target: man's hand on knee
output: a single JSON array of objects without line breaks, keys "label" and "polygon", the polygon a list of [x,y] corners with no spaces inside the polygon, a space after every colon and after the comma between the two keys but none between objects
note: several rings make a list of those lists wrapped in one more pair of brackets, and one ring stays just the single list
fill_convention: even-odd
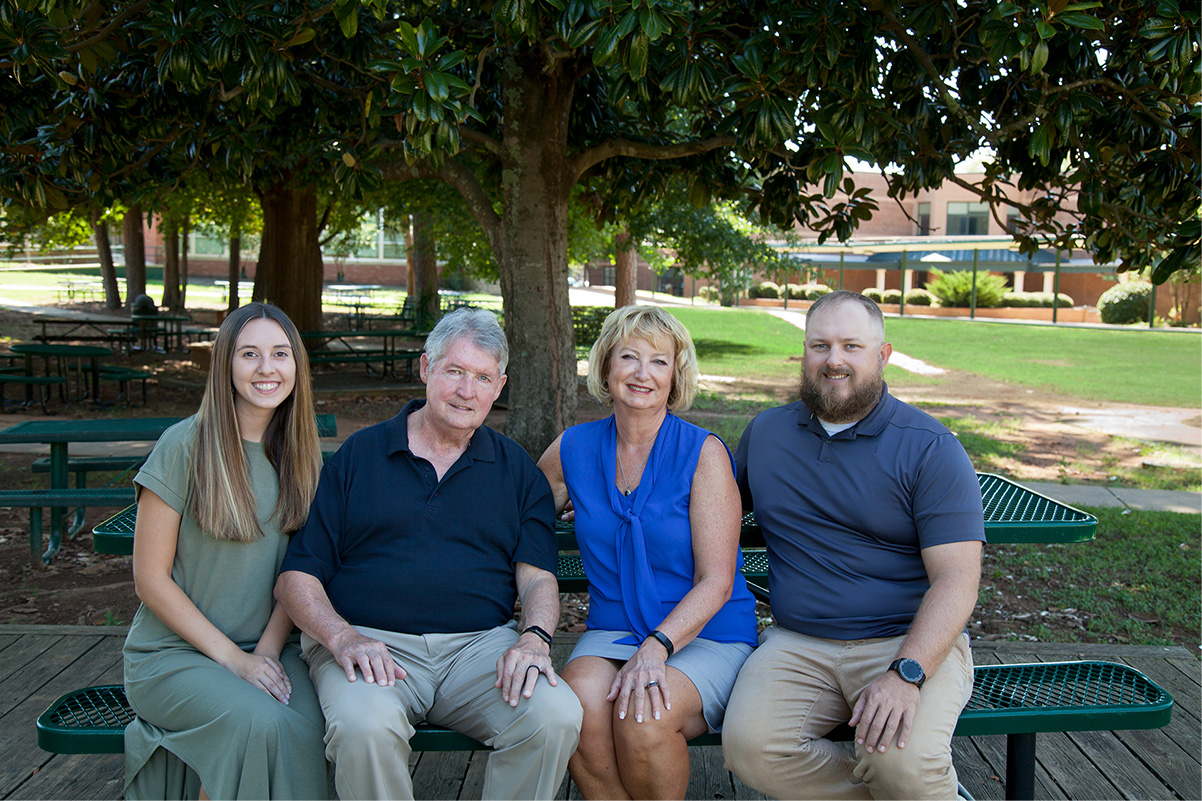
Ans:
[{"label": "man's hand on knee", "polygon": [[530,698],[533,694],[540,673],[547,676],[549,683],[553,686],[557,685],[557,677],[550,658],[549,647],[543,641],[531,634],[525,634],[497,659],[497,679],[495,686],[501,690],[503,699],[512,706],[517,706],[520,697]]},{"label": "man's hand on knee", "polygon": [[870,753],[876,751],[885,752],[897,733],[899,749],[905,747],[920,700],[920,691],[915,685],[908,683],[895,673],[890,670],[872,683],[860,696],[855,705],[849,724],[856,728],[856,741]]},{"label": "man's hand on knee", "polygon": [[406,673],[395,660],[385,644],[362,635],[353,629],[349,630],[335,641],[329,649],[336,660],[345,670],[348,680],[352,682],[356,680],[355,669],[359,669],[368,684],[375,683],[381,686],[393,686],[397,680],[405,679]]}]

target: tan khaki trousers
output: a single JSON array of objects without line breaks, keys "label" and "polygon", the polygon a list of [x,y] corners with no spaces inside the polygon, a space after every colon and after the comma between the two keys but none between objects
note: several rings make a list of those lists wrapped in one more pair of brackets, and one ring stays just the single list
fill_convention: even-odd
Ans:
[{"label": "tan khaki trousers", "polygon": [[972,662],[966,633],[958,637],[944,663],[928,673],[907,747],[898,749],[895,740],[886,752],[868,753],[859,744],[828,741],[824,736],[839,723],[846,723],[859,696],[884,673],[893,660],[904,637],[843,641],[811,637],[773,626],[763,633],[760,645],[742,667],[730,699],[723,728],[723,747],[727,766],[747,784],[777,799],[955,799],[958,781],[952,764],[951,739],[960,712],[972,695]]},{"label": "tan khaki trousers", "polygon": [[341,799],[413,799],[413,787],[408,768],[414,724],[425,722],[462,732],[494,748],[485,766],[484,799],[550,799],[558,790],[578,741],[582,717],[581,705],[565,681],[554,687],[541,677],[532,697],[513,707],[503,701],[500,690],[495,687],[497,659],[519,636],[512,625],[486,631],[449,634],[409,635],[356,626],[359,633],[385,643],[408,676],[390,688],[364,682],[361,675],[351,683],[330,652],[305,635],[301,643],[326,720],[326,758],[334,764],[336,788]]}]

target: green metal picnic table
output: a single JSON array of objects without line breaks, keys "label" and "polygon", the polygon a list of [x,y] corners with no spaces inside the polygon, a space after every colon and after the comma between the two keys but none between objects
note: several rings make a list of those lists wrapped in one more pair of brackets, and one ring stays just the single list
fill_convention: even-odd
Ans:
[{"label": "green metal picnic table", "polygon": [[[62,399],[68,402],[81,402],[89,395],[95,403],[99,398],[99,360],[113,354],[110,348],[92,345],[31,343],[18,343],[8,347],[11,352],[24,356],[26,375],[35,375],[33,363],[35,356],[44,359],[44,375],[51,375],[50,362],[55,362],[55,374],[67,378],[74,377],[75,394],[71,395],[69,391]],[[84,379],[84,361],[88,361],[90,377],[90,391]]]},{"label": "green metal picnic table", "polygon": [[[179,417],[159,417],[155,418],[128,418],[73,420],[36,420],[26,421],[0,431],[0,445],[13,444],[43,443],[50,445],[50,489],[69,489],[68,448],[71,443],[94,442],[131,442],[156,441],[166,429],[183,419]],[[50,519],[50,549],[55,551],[63,536],[63,508],[52,508]],[[316,416],[319,437],[335,436],[337,432],[336,420],[333,414],[321,414]]]}]

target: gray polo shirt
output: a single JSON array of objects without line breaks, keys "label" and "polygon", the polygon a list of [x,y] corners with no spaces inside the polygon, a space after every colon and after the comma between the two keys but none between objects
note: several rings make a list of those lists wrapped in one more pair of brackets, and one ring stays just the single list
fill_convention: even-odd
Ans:
[{"label": "gray polo shirt", "polygon": [[982,498],[976,473],[958,439],[932,417],[890,396],[886,388],[878,405],[857,424],[830,437],[802,401],[764,411],[747,426],[736,452],[738,479],[745,508],[753,509],[767,542],[772,610],[778,623],[788,629],[815,637],[845,640],[905,635],[929,585],[920,549],[958,541],[984,541]]}]

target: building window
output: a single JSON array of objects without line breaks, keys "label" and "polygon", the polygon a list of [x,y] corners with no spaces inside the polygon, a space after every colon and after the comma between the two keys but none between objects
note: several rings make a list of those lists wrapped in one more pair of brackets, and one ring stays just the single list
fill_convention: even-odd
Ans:
[{"label": "building window", "polygon": [[948,235],[985,235],[988,231],[989,207],[986,203],[948,202],[947,231]]},{"label": "building window", "polygon": [[931,204],[928,202],[921,202],[918,204],[917,223],[917,230],[916,234],[919,236],[927,236],[931,235]]},{"label": "building window", "polygon": [[1005,228],[1010,233],[1017,233],[1019,229],[1019,222],[1021,218],[1020,212],[1016,209],[1010,208],[1007,212]]}]

